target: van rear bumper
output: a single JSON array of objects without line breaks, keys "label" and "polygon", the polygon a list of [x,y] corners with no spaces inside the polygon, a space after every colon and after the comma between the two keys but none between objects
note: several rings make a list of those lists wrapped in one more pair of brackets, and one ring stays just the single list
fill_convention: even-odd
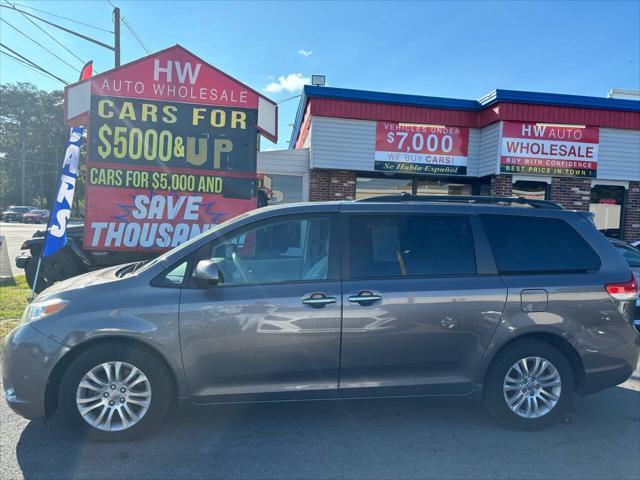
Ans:
[{"label": "van rear bumper", "polygon": [[601,324],[585,330],[574,342],[574,346],[580,354],[584,368],[584,377],[578,383],[577,392],[583,394],[589,394],[598,392],[625,382],[638,367],[638,362],[640,351],[640,336],[632,325],[628,323],[612,323],[608,324]]}]

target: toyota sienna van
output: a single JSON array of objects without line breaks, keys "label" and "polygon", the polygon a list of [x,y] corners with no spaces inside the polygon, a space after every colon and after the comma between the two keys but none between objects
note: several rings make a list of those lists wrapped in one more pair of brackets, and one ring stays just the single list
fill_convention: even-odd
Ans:
[{"label": "toyota sienna van", "polygon": [[632,324],[638,286],[625,260],[595,227],[588,214],[564,210],[551,202],[481,197],[421,197],[404,195],[349,202],[311,203],[263,208],[234,218],[145,264],[131,264],[93,272],[58,283],[41,293],[25,310],[21,325],[7,337],[3,353],[3,387],[9,407],[28,419],[48,416],[57,409],[81,433],[95,439],[120,440],[146,433],[160,423],[174,401],[184,406],[219,403],[443,395],[478,397],[498,420],[518,429],[540,428],[563,416],[574,395],[596,392],[624,382],[637,366],[640,337]]}]

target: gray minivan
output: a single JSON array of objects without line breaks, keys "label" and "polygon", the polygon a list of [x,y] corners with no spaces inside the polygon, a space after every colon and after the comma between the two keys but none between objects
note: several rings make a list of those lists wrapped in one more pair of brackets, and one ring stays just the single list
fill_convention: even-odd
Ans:
[{"label": "gray minivan", "polygon": [[3,385],[8,405],[26,418],[48,417],[56,408],[82,433],[96,439],[124,439],[142,434],[160,423],[174,400],[184,405],[236,402],[440,395],[478,396],[496,418],[519,429],[539,428],[559,418],[570,404],[574,392],[591,393],[625,382],[637,365],[640,337],[632,325],[632,312],[639,289],[625,261],[585,214],[565,210],[549,202],[481,197],[449,197],[427,198],[406,195],[349,202],[312,203],[263,208],[234,218],[145,264],[132,264],[93,272],[58,283],[41,293],[24,313],[22,324],[8,336],[3,353]]}]

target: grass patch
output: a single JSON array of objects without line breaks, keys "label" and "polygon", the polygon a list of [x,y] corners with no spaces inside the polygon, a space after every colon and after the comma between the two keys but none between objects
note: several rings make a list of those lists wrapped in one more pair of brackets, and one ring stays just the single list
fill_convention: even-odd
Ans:
[{"label": "grass patch", "polygon": [[0,338],[4,338],[4,336],[16,326],[27,304],[31,292],[24,276],[18,276],[14,285],[4,285],[0,286]]}]

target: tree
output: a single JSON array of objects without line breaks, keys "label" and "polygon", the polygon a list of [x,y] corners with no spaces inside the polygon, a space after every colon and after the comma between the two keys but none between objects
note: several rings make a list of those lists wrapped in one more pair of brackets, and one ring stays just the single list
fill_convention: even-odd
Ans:
[{"label": "tree", "polygon": [[68,135],[69,129],[64,123],[63,92],[58,90],[50,92],[39,90],[30,83],[19,82],[12,84],[0,84],[0,206],[5,207],[11,204],[25,204],[50,208],[49,204],[53,195]]}]

